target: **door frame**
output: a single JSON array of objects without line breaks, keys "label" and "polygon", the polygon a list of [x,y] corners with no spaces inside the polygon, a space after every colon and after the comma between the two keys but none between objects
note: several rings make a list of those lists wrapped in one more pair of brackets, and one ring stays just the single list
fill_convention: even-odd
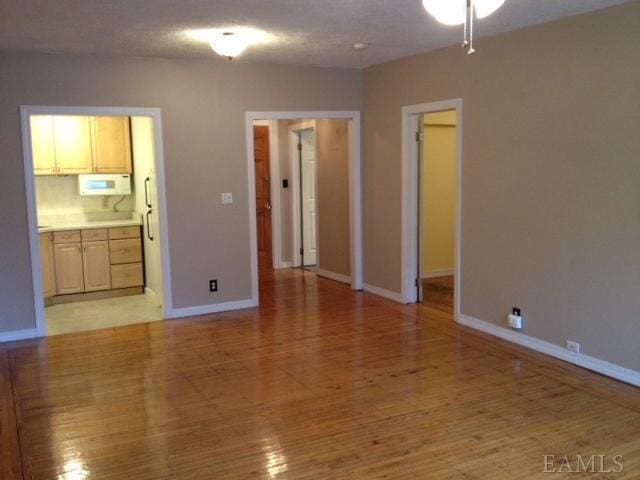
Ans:
[{"label": "door frame", "polygon": [[[301,177],[299,157],[297,146],[297,135],[304,130],[314,130],[314,147],[316,151],[316,162],[317,160],[317,143],[315,140],[317,136],[316,124],[315,120],[306,120],[289,126],[288,131],[289,151],[290,169],[291,175],[292,201],[292,267],[301,267],[303,262],[300,253],[303,241],[301,230],[301,224],[302,212],[301,207],[302,201],[301,197],[302,193]],[[316,255],[316,265],[319,265],[320,249],[317,241],[318,229],[318,206],[316,202],[316,242],[317,246]],[[317,191],[317,162],[316,164],[316,193]]]},{"label": "door frame", "polygon": [[156,168],[156,177],[159,207],[159,217],[161,236],[161,266],[163,286],[163,319],[174,318],[172,297],[166,192],[165,169],[163,142],[161,109],[157,108],[65,106],[21,105],[20,110],[26,202],[27,206],[29,240],[35,313],[36,317],[36,331],[32,338],[46,336],[46,319],[42,288],[42,278],[35,190],[35,176],[33,170],[33,164],[30,123],[29,119],[31,115],[65,115],[149,117],[153,120],[154,130],[154,144]]},{"label": "door frame", "polygon": [[402,108],[402,209],[401,226],[402,246],[402,262],[401,266],[402,276],[401,295],[403,303],[414,303],[418,300],[417,289],[415,283],[418,273],[418,247],[419,229],[418,215],[418,170],[419,144],[416,139],[420,118],[425,114],[452,110],[456,110],[457,152],[456,177],[455,259],[454,298],[454,319],[460,311],[461,286],[461,228],[462,194],[463,125],[463,102],[461,98],[406,106]]},{"label": "door frame", "polygon": [[[350,230],[350,281],[352,290],[363,290],[362,231],[362,180],[361,157],[361,111],[247,111],[245,117],[245,124],[247,155],[247,176],[250,225],[251,259],[252,289],[252,298],[257,302],[259,297],[257,238],[255,191],[255,172],[253,146],[253,128],[254,122],[262,120],[336,119],[349,119],[350,146],[349,165],[349,208]],[[281,178],[278,178],[276,184],[281,185]]]}]

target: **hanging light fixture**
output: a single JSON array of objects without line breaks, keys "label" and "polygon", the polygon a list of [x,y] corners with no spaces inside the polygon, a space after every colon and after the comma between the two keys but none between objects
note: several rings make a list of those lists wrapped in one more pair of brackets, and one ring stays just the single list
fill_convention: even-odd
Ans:
[{"label": "hanging light fixture", "polygon": [[210,42],[210,45],[215,52],[222,56],[226,57],[231,60],[241,54],[248,47],[249,43],[248,39],[239,34],[227,31],[215,36]]},{"label": "hanging light fixture", "polygon": [[472,54],[476,51],[473,47],[473,30],[475,17],[482,19],[492,14],[504,4],[505,0],[423,0],[423,5],[427,12],[433,16],[441,23],[452,26],[464,24],[464,35],[463,46],[468,48],[468,54]]}]

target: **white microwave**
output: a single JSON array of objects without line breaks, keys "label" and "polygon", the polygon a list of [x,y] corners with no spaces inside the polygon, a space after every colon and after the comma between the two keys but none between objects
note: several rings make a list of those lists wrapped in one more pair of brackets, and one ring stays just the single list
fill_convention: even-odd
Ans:
[{"label": "white microwave", "polygon": [[81,196],[92,196],[131,195],[131,174],[82,174],[78,176],[79,186],[79,192]]}]

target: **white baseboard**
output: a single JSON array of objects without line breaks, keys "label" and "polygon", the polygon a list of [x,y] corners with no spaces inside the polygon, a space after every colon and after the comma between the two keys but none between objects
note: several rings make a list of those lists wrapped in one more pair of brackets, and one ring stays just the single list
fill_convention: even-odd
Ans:
[{"label": "white baseboard", "polygon": [[368,284],[364,283],[363,290],[370,293],[401,303],[405,303],[401,294],[397,292],[395,292]]},{"label": "white baseboard", "polygon": [[330,279],[339,282],[351,285],[351,277],[346,275],[326,270],[319,268],[317,272],[318,276]]},{"label": "white baseboard", "polygon": [[226,302],[214,304],[190,307],[178,308],[172,310],[172,318],[177,318],[202,315],[237,310],[258,307],[258,301],[254,299],[247,299],[238,301]]},{"label": "white baseboard", "polygon": [[32,329],[28,329],[12,331],[4,332],[0,332],[0,342],[7,342],[21,340],[37,338],[41,337],[41,336],[36,328]]},{"label": "white baseboard", "polygon": [[582,354],[577,354],[559,346],[509,329],[465,315],[461,314],[456,318],[459,323],[475,329],[537,351],[601,374],[632,385],[640,387],[640,373],[612,363]]},{"label": "white baseboard", "polygon": [[421,273],[421,277],[424,279],[435,278],[447,276],[453,276],[455,273],[455,269],[444,269],[442,270],[434,270],[426,272]]}]

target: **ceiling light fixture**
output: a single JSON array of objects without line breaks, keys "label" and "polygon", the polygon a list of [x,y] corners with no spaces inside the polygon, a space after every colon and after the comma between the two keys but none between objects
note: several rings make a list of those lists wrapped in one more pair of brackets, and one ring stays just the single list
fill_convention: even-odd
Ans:
[{"label": "ceiling light fixture", "polygon": [[358,42],[353,44],[353,49],[357,51],[359,51],[367,49],[369,46],[369,44],[362,42]]},{"label": "ceiling light fixture", "polygon": [[225,28],[186,30],[181,33],[191,40],[208,44],[216,53],[231,60],[242,54],[249,46],[272,43],[279,40],[275,35],[247,26],[231,26]]},{"label": "ceiling light fixture", "polygon": [[452,26],[464,24],[464,40],[462,45],[469,48],[467,54],[472,54],[476,51],[473,46],[473,30],[475,17],[482,19],[492,14],[504,4],[505,0],[423,0],[423,5],[427,12],[434,17],[441,23]]},{"label": "ceiling light fixture", "polygon": [[244,52],[249,44],[248,38],[243,38],[242,35],[227,31],[214,37],[210,42],[211,48],[218,54],[232,60]]}]

